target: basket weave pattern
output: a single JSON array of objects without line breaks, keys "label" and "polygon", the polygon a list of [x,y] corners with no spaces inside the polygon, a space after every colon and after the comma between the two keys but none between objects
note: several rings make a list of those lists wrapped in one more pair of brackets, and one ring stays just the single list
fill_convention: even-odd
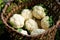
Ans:
[{"label": "basket weave pattern", "polygon": [[[60,11],[59,10],[60,10],[60,6],[59,7],[55,0],[33,0],[31,2],[21,3],[20,5],[13,7],[13,9],[11,10],[11,12],[8,13],[8,14],[6,14],[6,11],[9,6],[9,5],[5,5],[5,8],[3,9],[3,12],[2,11],[1,18],[2,18],[3,22],[6,25],[6,28],[11,35],[11,38],[12,38],[11,40],[54,40],[55,35],[57,30],[58,25],[57,24],[59,23],[57,21],[60,15]],[[51,9],[49,9],[49,11],[50,12],[49,15],[52,15],[54,17],[54,21],[56,25],[53,26],[54,26],[48,29],[48,31],[46,31],[46,32],[35,37],[34,36],[30,36],[30,35],[22,35],[21,33],[19,33],[8,24],[8,20],[15,12],[22,9],[26,6],[30,7],[40,3],[43,3],[44,5]],[[57,23],[57,24],[56,23]]]}]

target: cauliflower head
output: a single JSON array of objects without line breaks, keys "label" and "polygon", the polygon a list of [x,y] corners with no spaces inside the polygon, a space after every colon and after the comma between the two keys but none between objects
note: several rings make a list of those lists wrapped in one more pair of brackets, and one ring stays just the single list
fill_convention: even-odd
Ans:
[{"label": "cauliflower head", "polygon": [[37,29],[38,29],[38,25],[36,21],[32,19],[30,19],[26,21],[25,24],[27,30],[31,31]]},{"label": "cauliflower head", "polygon": [[43,29],[36,29],[32,31],[31,34],[31,35],[35,36],[43,33],[46,31]]},{"label": "cauliflower head", "polygon": [[45,16],[41,21],[41,27],[46,30],[48,29],[50,25],[49,22],[49,16]]},{"label": "cauliflower head", "polygon": [[15,28],[22,28],[24,25],[24,21],[25,19],[19,14],[15,14],[10,18],[10,22],[15,25],[12,26]]},{"label": "cauliflower head", "polygon": [[34,6],[32,13],[35,18],[40,19],[44,18],[46,14],[45,15],[44,8],[40,6]]},{"label": "cauliflower head", "polygon": [[24,9],[21,13],[21,14],[25,19],[26,20],[32,18],[32,14],[30,10],[28,9]]}]

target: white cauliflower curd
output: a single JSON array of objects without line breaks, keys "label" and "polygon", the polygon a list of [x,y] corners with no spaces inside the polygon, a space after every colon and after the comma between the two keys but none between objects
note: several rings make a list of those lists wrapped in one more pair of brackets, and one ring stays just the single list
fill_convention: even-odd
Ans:
[{"label": "white cauliflower curd", "polygon": [[43,29],[36,29],[32,31],[31,34],[31,35],[35,36],[43,33],[46,31]]},{"label": "white cauliflower curd", "polygon": [[21,14],[25,19],[26,20],[32,18],[32,15],[31,10],[27,9],[24,9],[21,13]]},{"label": "white cauliflower curd", "polygon": [[49,16],[45,16],[41,21],[41,27],[46,30],[48,29],[50,25],[49,22]]},{"label": "white cauliflower curd", "polygon": [[43,19],[41,18],[45,17],[46,13],[45,15],[44,8],[40,6],[34,6],[33,11],[32,12],[34,17],[38,19]]},{"label": "white cauliflower curd", "polygon": [[22,29],[18,29],[17,31],[25,35],[28,35],[28,32],[27,31]]},{"label": "white cauliflower curd", "polygon": [[[22,28],[24,25],[24,21],[25,19],[19,14],[15,14],[10,18],[10,22],[11,22],[14,28]],[[15,25],[13,25],[13,24],[14,24]]]},{"label": "white cauliflower curd", "polygon": [[37,29],[38,29],[37,21],[36,23],[35,20],[31,19],[30,19],[26,21],[25,24],[27,30],[31,31]]}]

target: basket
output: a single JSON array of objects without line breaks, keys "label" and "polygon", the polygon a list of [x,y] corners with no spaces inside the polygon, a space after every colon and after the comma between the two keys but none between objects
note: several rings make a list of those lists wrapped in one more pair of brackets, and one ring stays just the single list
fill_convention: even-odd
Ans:
[{"label": "basket", "polygon": [[[55,0],[33,0],[25,3],[23,3],[17,4],[19,5],[15,7],[11,10],[12,11],[7,14],[6,15],[6,11],[9,6],[10,5],[6,4],[1,14],[1,16],[3,23],[7,26],[5,27],[10,34],[11,34],[11,38],[13,38],[10,40],[54,40],[57,29],[59,25],[60,21],[58,20],[60,15],[60,7]],[[41,3],[48,7],[49,9],[50,7],[49,11],[49,15],[52,15],[54,20],[54,24],[56,24],[52,26],[54,27],[49,28],[45,33],[35,36],[28,35],[24,35],[18,32],[9,25],[8,22],[9,18],[17,11],[22,9],[26,6],[31,7],[37,4],[38,4]]]}]

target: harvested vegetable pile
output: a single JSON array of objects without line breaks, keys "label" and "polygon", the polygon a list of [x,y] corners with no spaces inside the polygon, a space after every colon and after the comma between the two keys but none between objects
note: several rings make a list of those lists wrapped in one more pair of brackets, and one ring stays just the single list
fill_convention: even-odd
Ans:
[{"label": "harvested vegetable pile", "polygon": [[[36,5],[33,7],[32,8],[34,9],[30,9],[28,8],[22,9],[21,13],[20,11],[19,14],[15,13],[14,15],[10,17],[10,22],[11,26],[19,32],[25,35],[34,35],[32,36],[36,35],[35,36],[39,34],[41,34],[48,30],[52,25],[53,27],[53,21],[52,17],[47,15],[48,11],[45,10],[48,10],[44,7],[43,7],[45,5],[41,4],[40,5]],[[39,23],[37,22],[39,19]],[[37,20],[37,21],[36,22],[36,20]],[[39,25],[40,25],[40,26],[39,27]],[[42,6],[42,5],[43,5],[43,6]]]}]

